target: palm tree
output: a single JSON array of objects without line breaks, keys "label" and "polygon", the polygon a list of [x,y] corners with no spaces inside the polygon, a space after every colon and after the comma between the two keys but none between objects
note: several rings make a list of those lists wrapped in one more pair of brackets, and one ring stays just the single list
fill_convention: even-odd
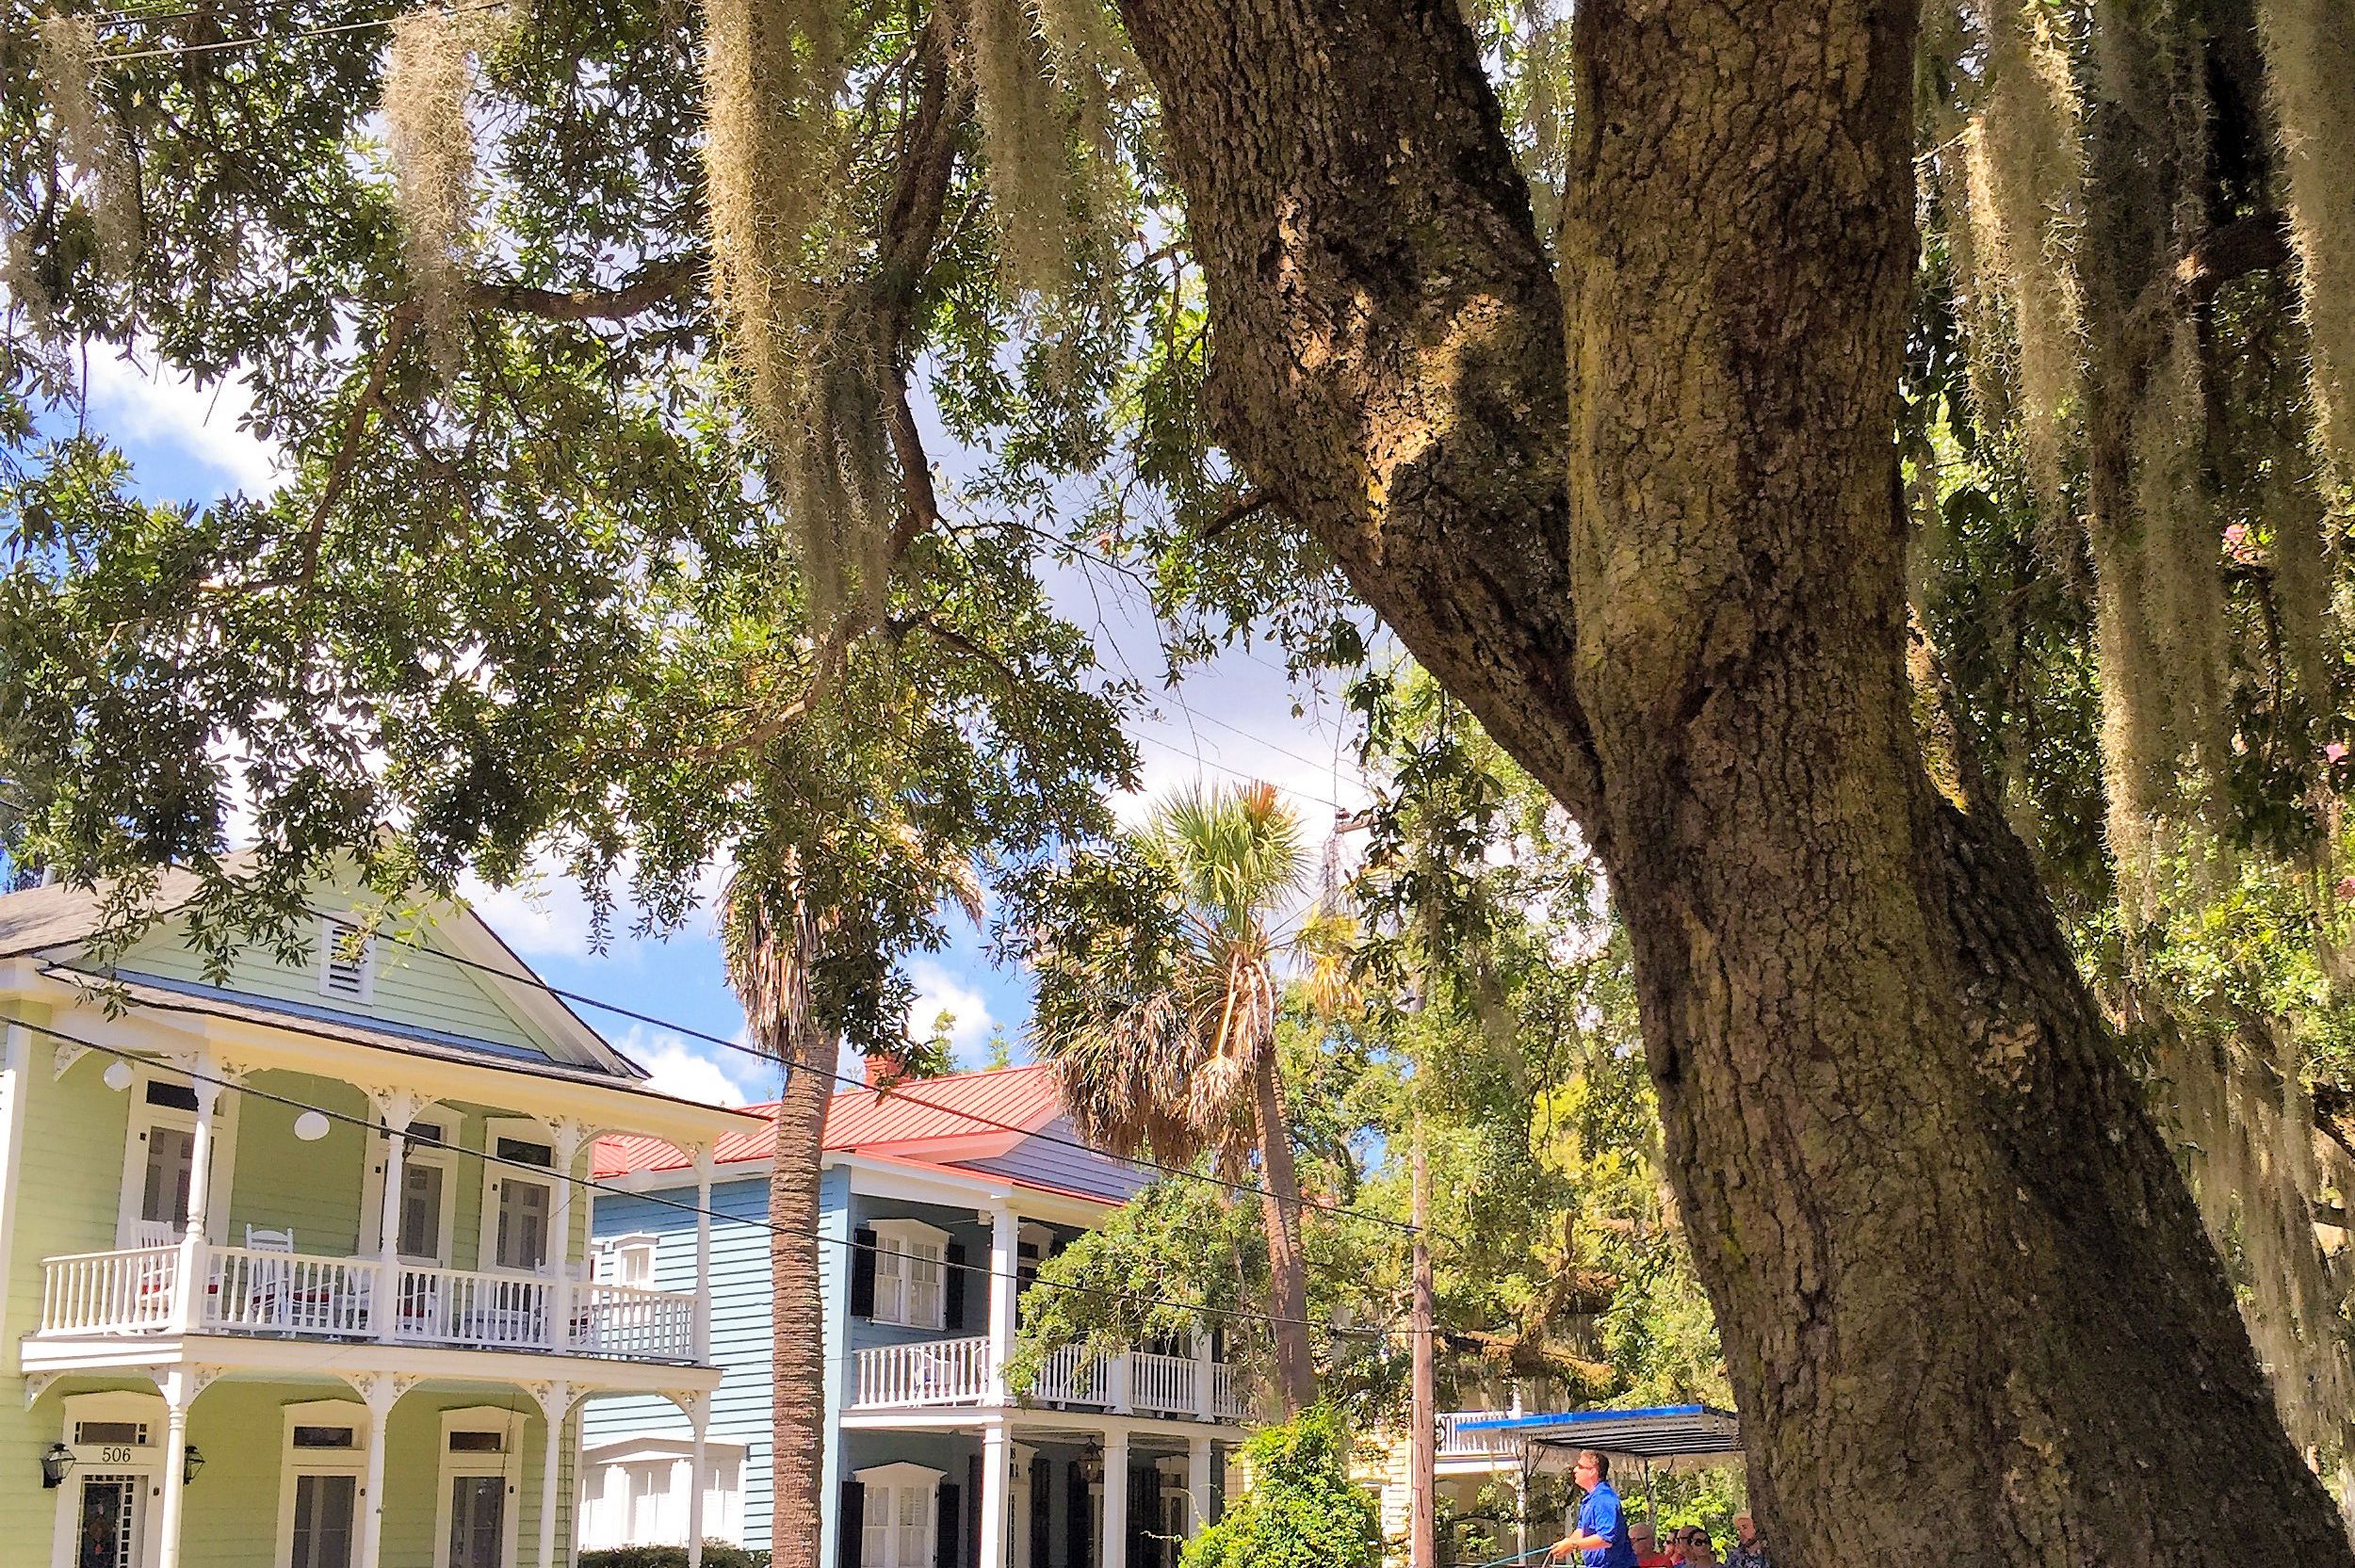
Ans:
[{"label": "palm tree", "polygon": [[[772,874],[757,875],[741,865],[727,883],[723,911],[723,946],[731,982],[746,1019],[748,1043],[779,1063],[783,1079],[776,1107],[769,1196],[771,1289],[772,1536],[775,1568],[818,1568],[826,1406],[826,1369],[820,1282],[811,1239],[818,1233],[824,1125],[839,1069],[843,1032],[819,1001],[813,978],[831,956],[829,946],[865,942],[866,925],[847,922],[841,909],[812,907],[797,854],[788,853]],[[955,902],[978,924],[983,917],[981,890],[970,862],[952,850],[935,848],[903,823],[880,832],[871,845],[929,897]]]},{"label": "palm tree", "polygon": [[1184,1163],[1208,1155],[1232,1170],[1256,1155],[1260,1173],[1262,1220],[1270,1252],[1277,1391],[1289,1414],[1314,1401],[1296,1173],[1275,1044],[1280,963],[1288,946],[1274,927],[1278,907],[1301,888],[1308,868],[1297,819],[1266,784],[1186,792],[1163,802],[1128,847],[1157,877],[1160,905],[1133,927],[1043,954],[1031,1037],[1038,1055],[1055,1063],[1065,1104],[1081,1134],[1116,1155],[1150,1150],[1156,1159]]},{"label": "palm tree", "polygon": [[732,983],[746,1017],[748,1043],[781,1064],[783,1080],[774,1114],[774,1144],[770,1179],[772,1369],[772,1531],[778,1568],[817,1568],[825,1428],[825,1363],[822,1301],[809,1237],[818,1232],[823,1126],[839,1060],[841,1035],[813,1007],[811,978],[834,921],[772,887],[756,887],[740,872],[728,884],[723,915],[724,946]]}]

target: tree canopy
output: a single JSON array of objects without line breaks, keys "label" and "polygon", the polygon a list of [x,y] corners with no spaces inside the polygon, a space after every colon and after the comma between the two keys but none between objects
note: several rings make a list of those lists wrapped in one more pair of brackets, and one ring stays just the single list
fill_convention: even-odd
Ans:
[{"label": "tree canopy", "polygon": [[[551,3],[388,13],[336,6],[9,13],[0,50],[0,208],[8,233],[0,466],[0,837],[13,859],[112,886],[127,922],[164,859],[212,868],[241,821],[264,848],[253,873],[207,884],[199,936],[286,929],[306,870],[356,846],[383,887],[556,863],[670,922],[713,863],[792,865],[817,907],[856,912],[821,990],[853,1031],[899,1027],[888,955],[936,937],[941,849],[962,845],[1019,901],[1064,852],[1108,830],[1099,789],[1128,771],[1112,683],[1044,586],[1053,564],[1104,559],[1148,581],[1192,653],[1241,629],[1277,634],[1300,662],[1361,659],[1368,607],[1579,829],[1610,876],[1676,1197],[1753,1432],[1756,1498],[1803,1554],[1919,1549],[2001,1562],[2344,1552],[2300,1455],[2345,1453],[2347,1301],[2344,1213],[2349,680],[2345,628],[2355,27],[2332,0],[2151,0],[1535,7],[1155,0],[594,8]],[[170,373],[239,380],[293,477],[270,495],[153,498],[76,409],[81,356],[127,348]],[[2197,1479],[2238,1511],[2201,1538],[2171,1505]],[[2197,1469],[2158,1438],[2199,1421],[2232,1463]],[[2187,1144],[2205,1229],[2150,1107]],[[1418,918],[1433,907],[1410,854],[1393,894]],[[2277,1411],[2234,1306],[2266,1341]],[[982,457],[951,480],[941,441]]]}]

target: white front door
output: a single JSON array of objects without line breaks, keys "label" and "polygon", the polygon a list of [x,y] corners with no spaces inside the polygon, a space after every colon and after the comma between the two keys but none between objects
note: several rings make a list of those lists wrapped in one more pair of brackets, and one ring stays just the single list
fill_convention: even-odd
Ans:
[{"label": "white front door", "polygon": [[549,1183],[511,1175],[499,1179],[496,1203],[495,1266],[500,1269],[537,1272],[547,1260],[552,1192]]}]

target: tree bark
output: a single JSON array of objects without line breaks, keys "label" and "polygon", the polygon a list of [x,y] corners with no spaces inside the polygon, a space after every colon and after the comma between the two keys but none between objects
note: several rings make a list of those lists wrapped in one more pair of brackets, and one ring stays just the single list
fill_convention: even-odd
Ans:
[{"label": "tree bark", "polygon": [[753,1045],[780,1061],[783,1074],[769,1188],[771,1287],[772,1568],[819,1568],[827,1398],[825,1330],[820,1269],[814,1258],[819,1223],[823,1127],[839,1059],[839,1036],[817,1021],[807,984],[822,924],[798,906],[782,913],[739,904],[732,912],[731,968]]},{"label": "tree bark", "polygon": [[1291,1143],[1291,1127],[1272,1041],[1259,1054],[1253,1075],[1262,1177],[1262,1219],[1270,1252],[1272,1308],[1277,1391],[1287,1416],[1296,1414],[1314,1401],[1316,1395],[1314,1367],[1307,1331],[1305,1253],[1301,1232],[1299,1186]]},{"label": "tree bark", "polygon": [[1445,0],[1123,0],[1133,41],[1157,85],[1211,308],[1216,428],[1255,484],[1279,493],[1417,655],[1579,818],[1604,859],[1627,922],[1672,1172],[1744,1414],[1753,1499],[1786,1566],[1893,1557],[1968,1564],[2212,1563],[2296,1556],[2351,1561],[2325,1494],[2282,1435],[2215,1254],[2067,949],[2024,851],[1999,820],[1961,815],[1927,786],[1904,671],[1901,539],[1892,524],[1894,393],[1912,277],[1911,7],[1901,0],[1582,0],[1564,315],[1470,34]]}]

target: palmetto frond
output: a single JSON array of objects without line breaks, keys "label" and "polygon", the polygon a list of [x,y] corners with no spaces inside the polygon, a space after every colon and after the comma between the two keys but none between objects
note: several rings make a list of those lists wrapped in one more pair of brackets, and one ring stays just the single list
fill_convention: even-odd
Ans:
[{"label": "palmetto frond", "polygon": [[1066,1102],[1081,1133],[1119,1154],[1149,1149],[1159,1159],[1186,1160],[1207,1154],[1237,1165],[1258,1131],[1253,1081],[1263,1053],[1272,1050],[1280,996],[1278,967],[1282,947],[1270,926],[1280,900],[1298,888],[1308,868],[1296,820],[1267,785],[1186,793],[1161,805],[1133,848],[1167,878],[1170,919],[1153,951],[1141,951],[1136,941],[1105,941],[1088,960],[1044,959],[1032,1038],[1039,1055],[1057,1063]]}]

